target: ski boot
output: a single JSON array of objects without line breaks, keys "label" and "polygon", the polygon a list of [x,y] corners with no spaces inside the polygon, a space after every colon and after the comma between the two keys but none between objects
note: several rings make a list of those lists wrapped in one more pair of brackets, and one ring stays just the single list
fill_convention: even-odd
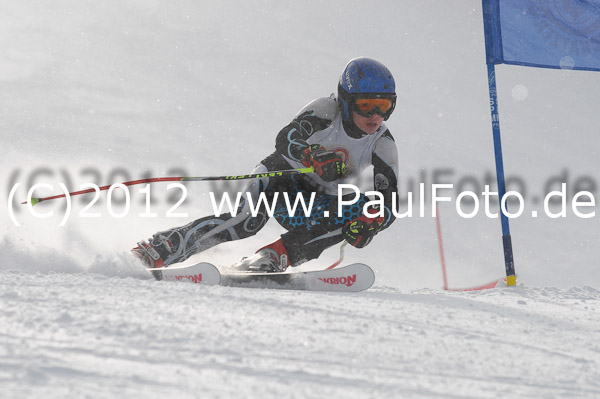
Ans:
[{"label": "ski boot", "polygon": [[254,272],[283,272],[290,266],[287,251],[283,245],[281,238],[273,243],[266,246],[260,249],[252,256],[248,258],[244,258],[239,262],[233,266],[233,269]]},{"label": "ski boot", "polygon": [[138,242],[138,246],[130,250],[149,268],[154,268],[165,267],[177,261],[177,259],[172,257],[176,250],[174,243],[168,240],[163,234],[153,236],[148,242],[144,240]]}]

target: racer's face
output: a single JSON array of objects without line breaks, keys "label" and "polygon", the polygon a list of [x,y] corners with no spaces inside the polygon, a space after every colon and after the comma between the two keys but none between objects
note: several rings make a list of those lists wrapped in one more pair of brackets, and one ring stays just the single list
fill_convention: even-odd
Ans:
[{"label": "racer's face", "polygon": [[353,111],[353,120],[355,124],[360,130],[369,135],[375,133],[379,128],[383,122],[383,116],[377,113],[374,114],[369,117],[364,117]]}]

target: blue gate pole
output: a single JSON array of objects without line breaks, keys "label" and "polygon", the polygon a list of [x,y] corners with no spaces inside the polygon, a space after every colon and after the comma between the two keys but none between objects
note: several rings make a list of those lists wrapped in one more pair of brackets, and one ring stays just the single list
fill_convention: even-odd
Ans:
[{"label": "blue gate pole", "polygon": [[502,152],[498,105],[497,92],[495,74],[495,66],[492,62],[487,64],[490,104],[492,124],[494,147],[500,211],[500,215],[502,228],[502,235],[507,282],[508,286],[516,285],[516,280],[511,237],[508,218],[502,209],[501,202],[506,192],[504,172]]}]

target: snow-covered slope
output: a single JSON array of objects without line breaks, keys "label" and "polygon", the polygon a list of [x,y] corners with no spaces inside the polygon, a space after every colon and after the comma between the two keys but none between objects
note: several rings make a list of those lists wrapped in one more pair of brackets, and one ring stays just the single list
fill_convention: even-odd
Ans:
[{"label": "snow-covered slope", "polygon": [[378,398],[597,398],[600,394],[598,374],[600,346],[600,291],[592,288],[555,289],[551,288],[516,288],[466,293],[456,293],[422,290],[408,293],[384,286],[354,295],[199,286],[181,283],[160,283],[132,278],[111,278],[94,274],[32,274],[0,272],[2,337],[0,365],[1,398],[139,398],[321,398],[325,397]]},{"label": "snow-covered slope", "polygon": [[[189,216],[171,219],[164,215],[179,195],[162,184],[152,185],[154,218],[142,218],[145,197],[132,189],[132,208],[124,219],[109,216],[105,194],[90,212],[101,212],[101,218],[83,218],[78,215],[90,198],[74,200],[70,219],[59,228],[66,202],[35,206],[42,212],[55,212],[49,219],[34,218],[19,203],[34,182],[53,183],[53,190],[39,189],[38,196],[58,192],[60,182],[75,190],[88,181],[101,185],[148,176],[244,174],[273,149],[274,136],[305,103],[335,91],[339,75],[348,60],[360,55],[379,59],[394,71],[399,106],[387,123],[400,149],[400,194],[435,179],[478,190],[494,171],[480,0],[466,0],[451,6],[443,0],[367,2],[327,1],[164,2],[156,0],[28,2],[11,0],[0,3],[0,178],[0,237],[0,397],[130,397],[135,395],[193,397],[271,396],[276,397],[499,397],[599,397],[599,361],[600,239],[597,219],[530,217],[531,209],[540,210],[544,188],[556,189],[559,178],[569,181],[569,191],[587,189],[598,195],[600,145],[597,94],[600,90],[600,74],[497,66],[505,167],[512,185],[532,201],[523,217],[511,221],[519,287],[479,293],[443,293],[435,221],[432,217],[398,220],[364,250],[346,249],[346,258],[371,264],[378,275],[374,290],[358,295],[312,294],[156,283],[126,260],[124,253],[135,243],[161,229],[186,223],[211,211],[208,191],[224,189],[219,184],[189,183],[186,203],[177,210]],[[482,216],[468,220],[458,217],[452,206],[442,202],[440,209],[450,287],[465,287],[490,281],[504,274],[499,222]],[[272,221],[257,237],[221,246],[195,258],[227,265],[277,237],[283,230]],[[337,247],[302,268],[317,268],[338,258]],[[15,183],[20,183],[11,205],[6,201]],[[115,193],[115,211],[123,210]],[[8,216],[12,207],[19,227]]]}]

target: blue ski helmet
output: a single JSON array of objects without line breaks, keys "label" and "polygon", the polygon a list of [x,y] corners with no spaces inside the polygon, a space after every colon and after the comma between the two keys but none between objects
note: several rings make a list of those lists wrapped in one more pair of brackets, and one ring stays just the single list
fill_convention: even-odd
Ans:
[{"label": "blue ski helmet", "polygon": [[392,100],[392,106],[383,116],[384,120],[387,120],[393,111],[396,103],[395,82],[393,77],[389,69],[379,62],[370,58],[359,57],[351,60],[345,68],[340,78],[338,86],[338,102],[342,115],[343,121],[351,120],[351,116],[354,109],[354,103],[357,98],[388,98]]}]

